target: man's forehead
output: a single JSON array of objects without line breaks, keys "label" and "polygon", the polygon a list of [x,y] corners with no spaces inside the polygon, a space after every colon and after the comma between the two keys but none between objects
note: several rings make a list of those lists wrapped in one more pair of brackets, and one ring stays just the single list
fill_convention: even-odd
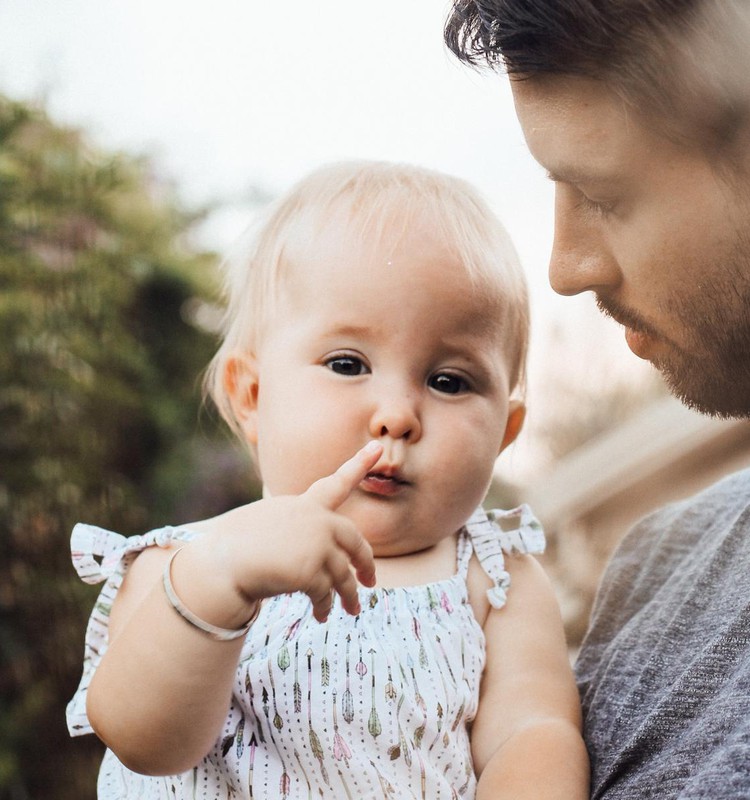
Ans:
[{"label": "man's forehead", "polygon": [[616,177],[625,164],[637,156],[644,139],[650,138],[650,134],[619,97],[602,82],[574,76],[550,76],[542,78],[514,79],[512,85],[517,114],[529,147],[535,158],[546,168],[552,179],[575,183]]},{"label": "man's forehead", "polygon": [[630,113],[624,102],[602,82],[575,76],[545,76],[525,79],[511,79],[511,85],[517,113],[526,133],[531,131],[543,134],[558,131],[562,128],[585,129],[592,136],[610,136],[614,124],[628,124]]}]

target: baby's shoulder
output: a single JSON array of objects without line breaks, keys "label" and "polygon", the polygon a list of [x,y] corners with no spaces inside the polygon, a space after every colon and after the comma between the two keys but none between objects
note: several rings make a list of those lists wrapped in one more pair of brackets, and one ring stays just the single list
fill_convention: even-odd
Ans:
[{"label": "baby's shoulder", "polygon": [[[535,556],[527,554],[506,555],[504,567],[509,576],[509,582],[506,601],[502,608],[494,610],[500,614],[531,613],[536,605],[535,598],[554,598],[554,592],[547,574]],[[468,597],[476,618],[480,625],[484,625],[493,609],[489,601],[488,592],[493,586],[493,582],[482,566],[477,556],[473,554],[469,562],[467,574],[467,589]]]}]

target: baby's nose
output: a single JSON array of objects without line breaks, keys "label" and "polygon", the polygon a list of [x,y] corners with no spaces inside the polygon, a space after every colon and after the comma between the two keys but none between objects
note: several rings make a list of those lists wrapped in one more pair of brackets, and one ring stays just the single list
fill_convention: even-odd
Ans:
[{"label": "baby's nose", "polygon": [[421,436],[421,426],[415,405],[406,398],[391,400],[381,404],[372,415],[369,434],[374,438],[378,438],[387,436],[393,439],[403,439],[413,443]]}]

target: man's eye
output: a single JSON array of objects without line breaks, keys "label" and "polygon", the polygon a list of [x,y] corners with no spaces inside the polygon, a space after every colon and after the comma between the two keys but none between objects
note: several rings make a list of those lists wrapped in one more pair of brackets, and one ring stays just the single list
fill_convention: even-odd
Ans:
[{"label": "man's eye", "polygon": [[606,217],[614,212],[616,205],[615,201],[600,201],[592,199],[581,193],[578,207],[591,214],[601,218]]},{"label": "man's eye", "polygon": [[326,361],[325,365],[335,373],[347,376],[358,376],[369,372],[368,368],[362,360],[358,358],[349,356],[337,356]]},{"label": "man's eye", "polygon": [[459,376],[448,373],[441,373],[431,377],[427,383],[430,387],[439,392],[449,394],[458,394],[468,391],[470,387],[467,381]]}]

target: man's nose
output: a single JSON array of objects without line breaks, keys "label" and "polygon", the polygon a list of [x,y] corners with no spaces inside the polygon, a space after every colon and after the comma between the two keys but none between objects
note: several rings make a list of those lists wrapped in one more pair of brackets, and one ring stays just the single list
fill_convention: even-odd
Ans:
[{"label": "man's nose", "polygon": [[573,295],[590,290],[599,292],[603,289],[610,289],[620,281],[620,273],[600,221],[596,216],[596,211],[582,206],[579,193],[572,187],[557,183],[555,193],[555,233],[549,268],[549,280],[553,290],[562,295]]}]

